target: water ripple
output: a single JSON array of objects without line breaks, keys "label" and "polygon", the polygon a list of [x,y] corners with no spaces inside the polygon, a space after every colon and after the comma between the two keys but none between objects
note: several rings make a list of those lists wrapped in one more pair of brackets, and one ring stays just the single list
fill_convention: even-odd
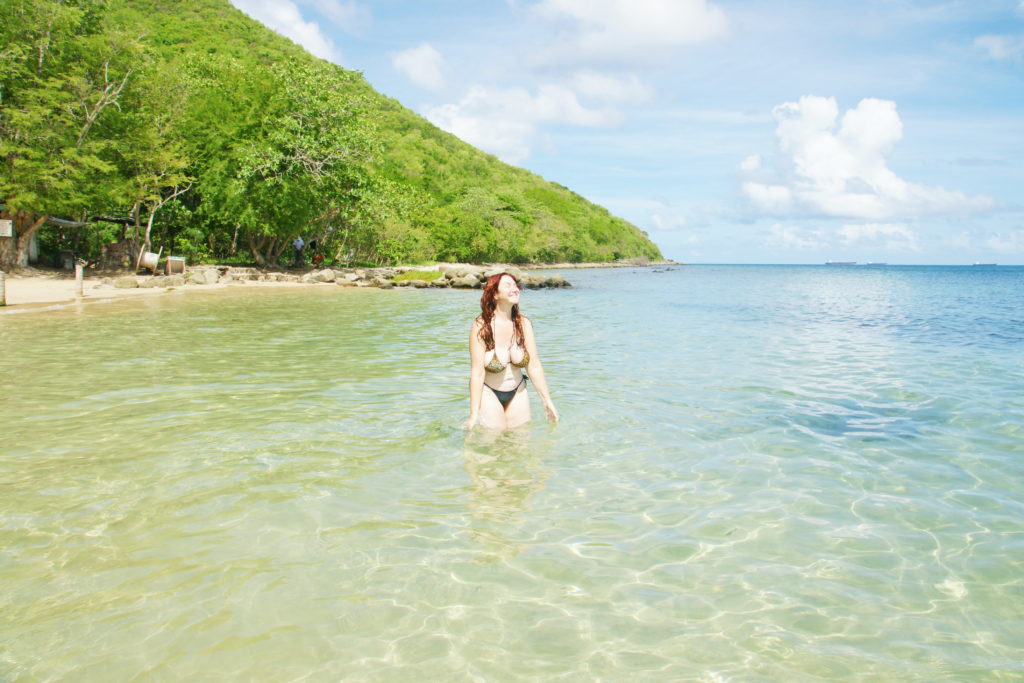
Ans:
[{"label": "water ripple", "polygon": [[0,408],[0,548],[2,678],[14,680],[248,679],[319,680],[861,680],[1012,679],[1024,676],[1018,633],[1024,558],[1022,427],[1022,275],[1016,270],[708,267],[663,270],[572,271],[573,291],[528,291],[523,304],[538,329],[542,358],[564,421],[553,429],[538,419],[521,433],[465,435],[466,335],[477,304],[476,292],[309,290],[154,299],[0,319],[4,347],[23,349],[18,362],[0,369],[0,380],[19,394]]}]

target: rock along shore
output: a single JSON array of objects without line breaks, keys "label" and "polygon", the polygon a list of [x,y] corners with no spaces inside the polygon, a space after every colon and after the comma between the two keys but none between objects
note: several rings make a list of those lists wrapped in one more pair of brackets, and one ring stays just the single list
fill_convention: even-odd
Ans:
[{"label": "rock along shore", "polygon": [[254,268],[226,266],[195,266],[183,274],[150,276],[126,275],[102,279],[95,288],[133,289],[138,288],[170,288],[188,286],[260,282],[272,282],[318,284],[332,284],[345,287],[374,287],[388,289],[397,287],[479,289],[489,276],[497,273],[509,272],[516,276],[527,289],[571,287],[565,278],[558,274],[546,275],[529,273],[516,266],[498,264],[483,266],[464,264],[442,264],[428,267],[329,268],[311,270],[302,274],[282,271],[264,271]]},{"label": "rock along shore", "polygon": [[455,263],[373,268],[333,268],[297,270],[263,270],[255,268],[218,265],[192,266],[185,274],[155,276],[121,273],[86,273],[82,294],[78,294],[73,274],[65,270],[24,268],[6,276],[6,306],[0,306],[0,313],[45,309],[49,306],[101,301],[169,292],[180,292],[222,289],[235,285],[248,285],[252,287],[300,287],[309,285],[346,287],[480,289],[488,276],[505,271],[514,273],[526,288],[562,288],[572,286],[559,273],[545,274],[544,270],[565,269],[683,265],[668,261],[622,261],[611,263],[533,264],[526,265],[490,264],[483,265]]},{"label": "rock along shore", "polygon": [[313,270],[300,274],[284,271],[268,271],[247,267],[219,266],[193,266],[184,275],[148,276],[128,275],[115,278],[105,278],[101,285],[118,288],[177,287],[188,285],[222,284],[252,282],[275,282],[336,284],[340,286],[390,288],[397,287],[479,289],[490,275],[506,271],[516,276],[524,287],[533,289],[571,287],[570,283],[560,274],[545,275],[532,271],[592,268],[616,268],[667,265],[683,265],[673,261],[646,261],[633,259],[606,263],[580,263],[540,264],[523,267],[506,264],[479,265],[459,263],[447,263],[428,266],[405,266],[366,268],[326,268]]}]

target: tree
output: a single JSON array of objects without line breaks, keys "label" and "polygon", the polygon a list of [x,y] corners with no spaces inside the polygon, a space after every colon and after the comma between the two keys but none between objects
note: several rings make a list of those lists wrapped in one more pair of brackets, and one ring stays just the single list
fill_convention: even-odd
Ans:
[{"label": "tree", "polygon": [[25,265],[30,238],[51,216],[82,217],[89,208],[107,204],[112,197],[116,180],[111,141],[102,127],[120,107],[122,96],[132,74],[132,62],[138,54],[137,44],[121,32],[106,30],[103,24],[103,3],[97,1],[61,2],[53,0],[39,0],[18,3],[5,2],[0,11],[0,40],[5,46],[0,74],[0,154],[4,172],[0,179],[0,196],[6,214],[14,219],[17,237],[0,252],[0,265]]},{"label": "tree", "polygon": [[[24,263],[29,240],[48,220],[65,219],[89,224],[85,248],[92,249],[119,234],[95,225],[97,216],[120,226],[128,213],[135,217],[131,238],[149,250],[153,242],[188,244],[189,254],[213,258],[235,255],[239,244],[259,264],[274,263],[297,234],[319,241],[324,254],[376,264],[408,259],[458,258],[463,260],[604,259],[635,256],[661,257],[656,247],[638,229],[561,186],[484,154],[373,90],[358,73],[319,60],[220,0],[0,0],[0,211],[16,222],[17,239],[0,238],[0,265]],[[61,245],[64,235],[47,232],[51,245]]]},{"label": "tree", "polygon": [[[188,98],[188,90],[172,65],[149,59],[137,73],[136,86],[130,110],[123,118],[124,123],[118,155],[125,186],[120,194],[124,203],[132,207],[131,212],[136,221],[133,243],[142,242],[141,249],[151,250],[151,235],[157,211],[190,189],[194,180],[188,173],[189,160],[181,140],[181,123]],[[145,212],[145,230],[141,235],[140,215]]]},{"label": "tree", "polygon": [[242,65],[236,60],[210,57],[191,63],[191,76],[196,86],[190,115],[209,122],[212,114],[228,104],[215,132],[205,131],[193,136],[194,157],[206,161],[198,180],[206,214],[227,223],[239,224],[257,264],[273,263],[296,235],[325,230],[330,224],[345,220],[352,202],[360,201],[360,189],[369,181],[367,168],[373,156],[374,145],[362,95],[351,88],[356,75],[326,64],[291,61],[270,66]]}]

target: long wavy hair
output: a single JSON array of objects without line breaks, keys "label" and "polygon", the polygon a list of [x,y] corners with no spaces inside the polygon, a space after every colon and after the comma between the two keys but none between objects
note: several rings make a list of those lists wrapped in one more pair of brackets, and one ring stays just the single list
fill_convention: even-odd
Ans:
[{"label": "long wavy hair", "polygon": [[[482,324],[479,333],[480,338],[484,342],[486,351],[495,347],[492,326],[492,321],[497,305],[496,300],[498,287],[502,277],[508,276],[514,280],[517,286],[521,288],[519,280],[513,275],[505,271],[491,276],[486,281],[480,301],[481,309],[480,319]],[[521,319],[523,317],[520,313],[518,304],[513,304],[511,312],[511,316],[514,330],[513,341],[521,347],[525,347],[525,342]]]}]

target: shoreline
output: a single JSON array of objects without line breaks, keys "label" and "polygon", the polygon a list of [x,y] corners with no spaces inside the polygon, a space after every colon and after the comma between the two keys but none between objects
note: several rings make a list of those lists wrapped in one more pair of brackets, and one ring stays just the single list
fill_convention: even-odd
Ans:
[{"label": "shoreline", "polygon": [[88,277],[84,279],[83,296],[76,296],[74,278],[62,279],[30,276],[8,278],[6,284],[6,306],[0,306],[0,316],[64,309],[75,306],[144,298],[175,293],[204,292],[230,290],[271,288],[275,289],[304,287],[306,283],[248,281],[229,284],[219,284],[171,287],[157,287],[122,289],[102,287],[103,277]]},{"label": "shoreline", "polygon": [[[0,306],[0,314],[38,310],[52,310],[55,306],[59,306],[152,296],[171,292],[210,291],[242,288],[271,289],[311,287],[323,287],[327,283],[311,281],[302,283],[301,276],[317,271],[311,267],[300,270],[284,269],[284,273],[294,276],[300,282],[281,280],[237,280],[207,284],[183,284],[147,286],[120,289],[112,285],[113,281],[126,276],[142,279],[149,276],[125,270],[86,274],[82,282],[83,296],[77,296],[75,276],[71,271],[28,267],[6,274],[5,290],[6,306]],[[392,266],[395,271],[418,270],[438,270],[445,267],[471,266],[491,268],[505,266],[525,272],[548,270],[567,270],[587,268],[631,268],[686,264],[675,261],[662,260],[641,263],[624,261],[577,263],[542,263],[525,265],[492,263],[480,264],[444,263]],[[189,272],[203,271],[225,266],[202,265],[189,268]],[[352,272],[371,269],[346,267],[337,272]],[[281,271],[268,269],[264,273]]]},{"label": "shoreline", "polygon": [[[0,306],[0,315],[13,313],[46,310],[79,304],[150,296],[178,291],[214,291],[244,287],[259,288],[293,288],[324,285],[329,283],[313,281],[301,281],[301,276],[317,271],[309,267],[300,271],[288,269],[283,273],[296,276],[294,280],[278,280],[248,279],[206,284],[180,284],[117,288],[110,283],[121,277],[145,278],[149,275],[136,275],[128,271],[107,272],[88,274],[83,279],[83,296],[77,296],[75,276],[71,271],[30,268],[6,274],[5,289],[6,306]],[[617,268],[686,265],[673,261],[653,261],[644,263],[629,262],[533,264],[524,265],[506,264],[460,264],[442,263],[427,265],[397,266],[393,269],[400,272],[410,270],[438,270],[445,267],[468,266],[489,267],[508,266],[524,272],[600,268]],[[190,272],[206,271],[220,266],[209,265],[190,268]],[[342,271],[353,272],[365,269],[346,268]]]},{"label": "shoreline", "polygon": [[541,270],[595,269],[606,268],[632,268],[678,266],[688,265],[687,263],[668,260],[637,262],[625,261],[569,263],[541,264],[527,264],[515,267],[528,271]]}]

